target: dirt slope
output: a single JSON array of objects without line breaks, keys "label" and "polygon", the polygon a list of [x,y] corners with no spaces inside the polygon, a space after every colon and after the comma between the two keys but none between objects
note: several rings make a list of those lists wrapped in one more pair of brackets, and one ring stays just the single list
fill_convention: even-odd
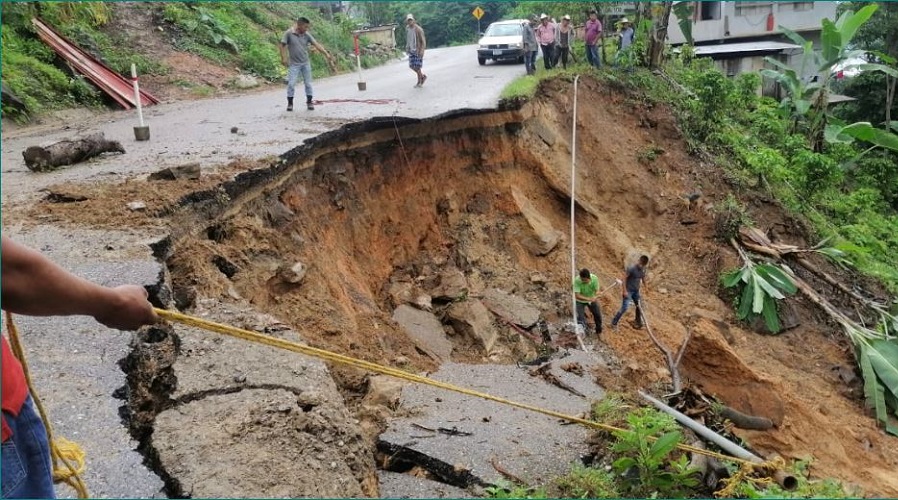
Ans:
[{"label": "dirt slope", "polygon": [[[501,288],[529,300],[553,326],[567,320],[570,276],[568,240],[571,96],[569,82],[555,81],[545,85],[536,99],[519,110],[459,117],[401,126],[401,146],[391,126],[289,157],[296,165],[271,174],[273,181],[222,204],[217,221],[174,210],[183,234],[189,217],[197,227],[175,242],[169,265],[176,295],[188,309],[196,296],[245,302],[290,324],[308,343],[376,361],[431,370],[435,363],[389,318],[402,299],[389,291],[399,285],[433,296],[443,272],[458,270],[465,276],[466,300],[476,301],[486,288]],[[718,168],[689,155],[668,109],[646,104],[637,96],[581,79],[578,154],[577,266],[591,268],[608,284],[635,255],[652,255],[648,313],[655,331],[670,345],[677,345],[691,327],[694,337],[683,363],[689,381],[739,410],[766,416],[778,425],[771,431],[741,433],[753,449],[790,458],[815,457],[810,471],[817,477],[832,476],[861,487],[867,495],[898,496],[898,441],[885,435],[865,412],[858,390],[837,377],[840,366],[853,374],[853,359],[841,334],[802,299],[791,302],[800,325],[779,337],[758,335],[736,323],[730,305],[719,297],[718,273],[737,264],[735,252],[715,239],[713,209],[732,189]],[[605,337],[624,368],[598,374],[599,382],[611,388],[629,390],[668,382],[662,359],[643,331],[632,330],[625,319],[619,332]],[[501,349],[488,353],[443,315],[446,302],[432,304],[454,346],[453,361],[506,362],[533,353],[513,330],[501,328]],[[754,220],[786,242],[805,243],[801,225],[782,215],[775,203],[747,192]],[[52,208],[55,216],[78,221],[81,214],[102,211],[104,203],[122,203],[107,193],[103,198]],[[366,377],[354,371],[334,370],[350,402],[366,390]],[[514,191],[528,199],[550,229],[539,234],[525,218]],[[301,285],[285,283],[278,270],[299,260],[308,270]],[[603,297],[602,310],[607,322],[619,304],[616,290]],[[555,234],[558,246],[541,256],[534,246]],[[692,209],[679,196],[700,189],[704,195]]]}]

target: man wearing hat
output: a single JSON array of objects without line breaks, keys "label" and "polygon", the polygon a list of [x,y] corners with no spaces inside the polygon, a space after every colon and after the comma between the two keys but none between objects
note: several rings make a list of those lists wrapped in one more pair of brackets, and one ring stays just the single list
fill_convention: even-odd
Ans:
[{"label": "man wearing hat", "polygon": [[620,49],[623,50],[627,48],[632,45],[634,38],[635,33],[633,28],[628,18],[625,17],[620,20],[621,27],[621,31],[619,35],[620,39]]},{"label": "man wearing hat", "polygon": [[556,65],[558,59],[560,59],[564,69],[566,69],[569,55],[572,56],[570,49],[575,38],[575,31],[569,15],[564,15],[560,24],[557,29],[557,44]]},{"label": "man wearing hat", "polygon": [[590,10],[588,19],[585,25],[585,40],[587,60],[590,65],[597,67],[601,67],[601,61],[598,49],[602,34],[602,25],[595,10]]},{"label": "man wearing hat", "polygon": [[540,22],[535,31],[538,43],[542,49],[543,53],[544,66],[546,70],[552,69],[555,64],[556,24],[552,23],[547,15],[544,12],[540,17]]},{"label": "man wearing hat", "polygon": [[423,29],[417,24],[413,15],[410,13],[406,15],[407,33],[407,39],[406,48],[409,58],[409,67],[417,74],[417,83],[414,88],[421,88],[428,77],[422,71],[424,53],[426,46],[426,41]]}]

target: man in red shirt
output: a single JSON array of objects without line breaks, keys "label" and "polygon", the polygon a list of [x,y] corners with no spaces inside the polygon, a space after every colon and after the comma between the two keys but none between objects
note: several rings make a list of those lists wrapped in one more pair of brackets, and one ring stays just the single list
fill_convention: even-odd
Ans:
[{"label": "man in red shirt", "polygon": [[[108,327],[123,330],[132,330],[158,321],[145,289],[135,285],[126,285],[112,288],[98,285],[69,273],[37,252],[14,242],[6,237],[2,237],[2,271],[0,302],[4,310],[12,313],[37,316],[89,315]],[[2,418],[2,460],[0,466],[2,498],[55,498],[47,434],[40,418],[35,411],[20,362],[13,356],[5,336],[2,340]]]}]

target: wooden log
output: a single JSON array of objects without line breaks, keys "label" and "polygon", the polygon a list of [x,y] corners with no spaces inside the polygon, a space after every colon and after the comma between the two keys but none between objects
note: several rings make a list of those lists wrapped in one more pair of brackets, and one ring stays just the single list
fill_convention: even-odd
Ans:
[{"label": "wooden log", "polygon": [[61,166],[70,165],[83,161],[107,152],[126,153],[119,141],[111,141],[106,139],[103,133],[96,133],[79,139],[69,140],[67,139],[53,144],[46,147],[32,146],[26,149],[23,154],[26,165],[30,170],[37,172],[49,171]]}]

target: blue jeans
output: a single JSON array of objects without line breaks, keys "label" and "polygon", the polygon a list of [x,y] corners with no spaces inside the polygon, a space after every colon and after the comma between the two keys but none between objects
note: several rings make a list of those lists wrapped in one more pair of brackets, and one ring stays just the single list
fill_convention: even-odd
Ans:
[{"label": "blue jeans", "polygon": [[586,55],[588,63],[593,66],[599,68],[603,65],[602,64],[598,50],[598,45],[586,45]]},{"label": "blue jeans", "polygon": [[31,396],[29,395],[17,417],[4,413],[6,420],[13,434],[2,446],[2,463],[0,463],[0,482],[2,482],[2,498],[55,498],[48,439],[44,425],[34,406]]},{"label": "blue jeans", "polygon": [[534,50],[535,51],[528,51],[530,50],[524,52],[524,59],[525,69],[528,74],[530,74],[536,71],[535,60],[536,62],[538,52]]},{"label": "blue jeans", "polygon": [[612,325],[616,326],[623,315],[627,310],[631,301],[636,305],[636,324],[641,326],[643,323],[642,312],[640,306],[640,295],[638,290],[636,291],[628,291],[626,296],[623,297],[621,309],[617,312],[612,321]]},{"label": "blue jeans", "polygon": [[541,45],[542,50],[543,54],[544,66],[546,70],[552,69],[555,65],[555,44],[549,44],[547,45]]},{"label": "blue jeans", "polygon": [[291,64],[288,68],[287,98],[293,98],[296,84],[301,75],[303,80],[307,98],[310,99],[313,95],[313,91],[311,83],[312,77],[311,70],[311,66],[309,62],[302,64]]}]

